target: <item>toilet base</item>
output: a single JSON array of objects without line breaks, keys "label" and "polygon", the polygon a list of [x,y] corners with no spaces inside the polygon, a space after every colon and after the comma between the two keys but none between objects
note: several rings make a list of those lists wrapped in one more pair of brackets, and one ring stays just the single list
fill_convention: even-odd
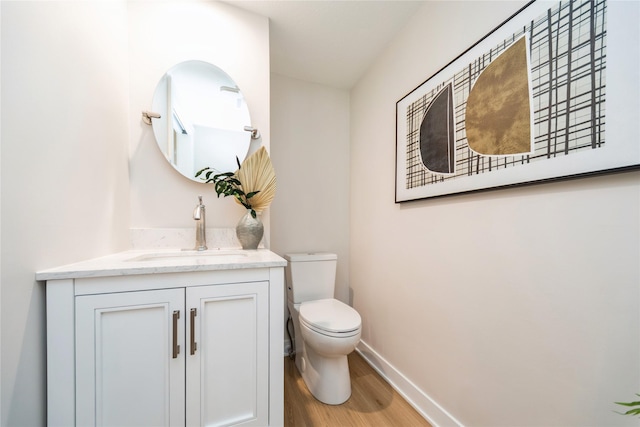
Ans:
[{"label": "toilet base", "polygon": [[[295,364],[311,394],[318,400],[328,405],[339,405],[348,400],[351,395],[351,386],[349,368],[347,355],[353,351],[360,339],[360,330],[354,335],[343,338],[328,337],[313,331],[300,323],[298,308],[289,300],[288,306],[294,325]],[[316,347],[320,352],[316,351]]]},{"label": "toilet base", "polygon": [[331,405],[338,405],[343,403],[348,400],[351,395],[351,389],[350,376],[347,356],[343,355],[334,357],[328,357],[319,355],[312,349],[305,345],[305,352],[297,357],[303,357],[297,365],[304,381],[312,395],[321,402]]}]

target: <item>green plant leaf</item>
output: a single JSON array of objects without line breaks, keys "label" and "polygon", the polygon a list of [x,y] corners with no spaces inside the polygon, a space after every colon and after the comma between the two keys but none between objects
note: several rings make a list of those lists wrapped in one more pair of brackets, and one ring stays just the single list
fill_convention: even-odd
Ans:
[{"label": "green plant leaf", "polygon": [[[622,415],[631,415],[633,416],[640,415],[640,401],[633,401],[631,402],[613,402],[616,404],[628,407],[637,407],[627,411],[624,413],[614,411]],[[640,397],[640,394],[636,393],[636,396]]]},{"label": "green plant leaf", "polygon": [[[251,215],[256,218],[257,213],[253,210],[249,199],[261,191],[255,191],[245,194],[242,188],[242,184],[234,172],[215,173],[215,169],[208,167],[206,167],[197,172],[196,176],[200,176],[204,173],[205,177],[200,179],[206,180],[207,183],[213,183],[218,199],[221,195],[225,197],[232,196],[244,207],[251,210]],[[236,157],[236,161],[238,164],[239,169],[241,165],[238,157]]]},{"label": "green plant leaf", "polygon": [[640,406],[640,401],[637,401],[633,402],[613,402],[617,404],[631,407],[632,406]]},{"label": "green plant leaf", "polygon": [[220,179],[229,178],[233,177],[234,174],[231,172],[225,172],[227,173],[222,173],[214,175],[214,179],[218,180]]}]

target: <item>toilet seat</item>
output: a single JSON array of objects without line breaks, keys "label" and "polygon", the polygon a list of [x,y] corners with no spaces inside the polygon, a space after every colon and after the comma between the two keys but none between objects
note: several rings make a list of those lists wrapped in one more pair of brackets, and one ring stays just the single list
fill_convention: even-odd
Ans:
[{"label": "toilet seat", "polygon": [[304,324],[311,329],[321,334],[338,338],[343,337],[350,337],[360,333],[361,323],[361,318],[359,314],[356,310],[336,299],[323,299],[319,300],[306,302],[300,305],[299,316],[300,322]]}]

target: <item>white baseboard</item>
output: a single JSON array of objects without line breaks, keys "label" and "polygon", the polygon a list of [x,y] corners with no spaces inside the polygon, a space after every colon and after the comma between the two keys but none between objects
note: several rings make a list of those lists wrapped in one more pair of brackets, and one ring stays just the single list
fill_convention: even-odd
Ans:
[{"label": "white baseboard", "polygon": [[364,341],[360,341],[356,350],[379,375],[386,381],[415,409],[428,421],[435,427],[464,427],[463,425],[421,390],[400,372],[369,346]]}]

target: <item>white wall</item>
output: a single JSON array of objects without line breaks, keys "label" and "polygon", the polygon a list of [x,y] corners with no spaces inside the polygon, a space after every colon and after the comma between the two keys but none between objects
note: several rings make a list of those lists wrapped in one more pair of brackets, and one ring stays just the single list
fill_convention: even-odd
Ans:
[{"label": "white wall", "polygon": [[[150,109],[156,84],[167,70],[179,62],[196,59],[215,64],[226,72],[238,85],[246,99],[254,128],[258,128],[262,137],[260,143],[269,149],[270,133],[269,98],[269,36],[268,19],[219,2],[203,1],[172,1],[164,2],[130,1],[128,7],[130,53],[131,104],[130,127],[131,132],[130,163],[131,185],[131,223],[133,228],[195,227],[192,215],[199,194],[203,195],[203,201],[207,208],[207,227],[234,227],[246,209],[229,198],[218,198],[212,186],[191,181],[177,173],[165,160],[157,146],[151,127],[141,121],[141,111]],[[270,236],[269,212],[265,211],[262,218],[265,224],[265,236]],[[208,242],[210,247],[214,247],[216,242]]]},{"label": "white wall", "polygon": [[[2,340],[1,336],[2,326],[2,318],[1,313],[2,301],[1,297],[2,293],[1,279],[0,281],[0,380],[2,377]],[[2,234],[2,229],[1,225],[2,221],[2,201],[0,196],[0,280],[2,276],[1,250]],[[2,187],[2,163],[1,148],[0,151],[0,190]],[[0,423],[2,419],[2,388],[0,385]],[[0,34],[2,34],[2,9],[0,6]],[[0,121],[0,148],[1,146],[2,134],[2,130],[1,119]],[[2,78],[1,63],[1,48],[0,51],[0,83]],[[0,98],[0,119],[2,112],[2,103]],[[0,84],[0,95],[1,93],[1,82]]]},{"label": "white wall", "polygon": [[72,4],[59,2],[1,2],[2,79],[1,83],[2,195],[1,253],[2,331],[2,426],[45,426],[45,324],[44,287],[34,277],[37,270],[101,255],[126,248],[128,243],[128,184],[127,155],[129,102],[128,97],[126,11],[125,2],[76,2]]},{"label": "white wall", "polygon": [[[349,96],[347,91],[307,82],[272,73],[271,80],[272,158],[276,173],[278,190],[271,208],[272,218],[272,234],[271,249],[278,254],[313,251],[324,251],[336,253],[338,257],[335,297],[345,302],[350,302],[348,278],[349,266]],[[289,339],[285,334],[285,347],[289,346]]]},{"label": "white wall", "polygon": [[[372,350],[370,356],[391,376],[400,374],[465,426],[593,426],[637,425],[637,419],[616,415],[614,401],[631,399],[640,388],[640,306],[640,171],[399,204],[394,204],[395,102],[520,8],[524,2],[465,2],[427,2],[351,92],[351,203],[350,276],[354,305],[363,317],[363,342]],[[442,425],[456,420],[435,413]]]},{"label": "white wall", "polygon": [[[1,425],[24,426],[45,425],[45,327],[44,286],[33,279],[37,270],[129,249],[129,227],[194,227],[191,217],[199,193],[204,195],[209,227],[233,227],[244,211],[229,199],[217,200],[211,187],[191,182],[176,173],[164,160],[155,144],[151,127],[141,122],[141,111],[149,109],[157,80],[175,63],[188,59],[200,59],[214,63],[233,77],[246,96],[253,122],[263,136],[261,143],[269,147],[269,76],[268,19],[216,2],[149,2],[145,1],[83,2],[44,1],[40,2],[1,2],[2,82],[1,230],[2,244],[1,270],[2,382]],[[264,213],[265,233],[269,233],[269,212]]]},{"label": "white wall", "polygon": [[[2,326],[2,318],[1,313],[2,301],[1,297],[2,293],[1,279],[0,281],[0,380],[2,377],[2,340],[1,336]],[[2,234],[2,227],[0,226],[0,279],[2,276],[1,250]],[[2,187],[2,166],[1,148],[0,151],[0,190]],[[2,419],[2,388],[0,385],[0,423]],[[2,9],[0,6],[0,35],[2,32]],[[1,226],[2,220],[2,201],[0,196],[0,224]],[[1,146],[1,140],[2,130],[1,119],[0,121],[0,148]],[[0,83],[1,81],[2,72],[1,69],[1,52],[0,54]],[[0,99],[0,118],[2,113],[2,103]],[[0,84],[0,95],[1,93],[1,82]]]},{"label": "white wall", "polygon": [[313,251],[335,252],[339,257],[336,286],[336,298],[349,302],[348,276],[349,254],[348,248],[349,218],[349,199],[348,195],[349,179],[349,97],[346,91],[295,79],[272,73],[272,91],[271,108],[273,131],[272,159],[278,180],[278,192],[272,206],[272,250],[280,254]]}]

